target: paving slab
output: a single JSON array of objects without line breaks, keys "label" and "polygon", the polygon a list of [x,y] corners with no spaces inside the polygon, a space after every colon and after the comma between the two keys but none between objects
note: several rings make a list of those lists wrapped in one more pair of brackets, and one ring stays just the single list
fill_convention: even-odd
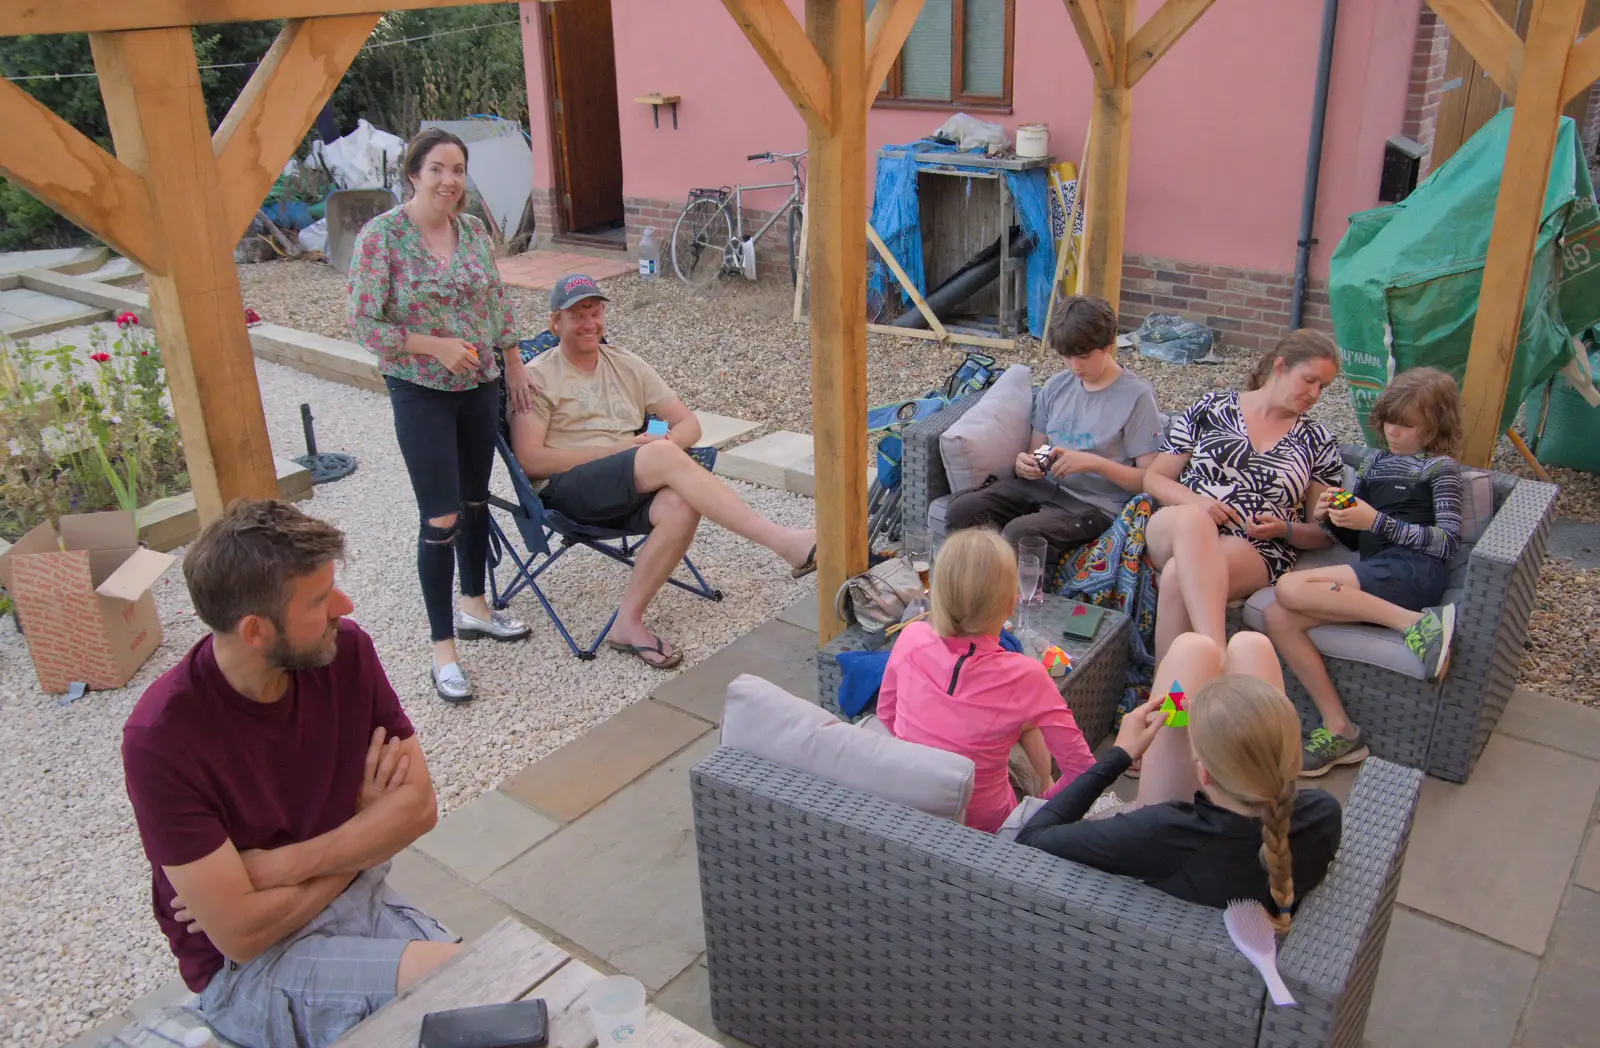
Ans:
[{"label": "paving slab", "polygon": [[815,635],[817,627],[817,595],[812,593],[797,600],[777,615],[778,620],[810,631]]},{"label": "paving slab", "polygon": [[1573,887],[1570,892],[1524,1023],[1521,1048],[1577,1048],[1596,1044],[1596,988],[1600,981],[1600,895]]},{"label": "paving slab", "polygon": [[85,277],[40,270],[22,274],[22,287],[38,293],[86,306],[109,310],[117,314],[133,312],[143,324],[150,324],[152,320],[147,294]]},{"label": "paving slab", "polygon": [[1562,517],[1553,521],[1548,539],[1547,555],[1573,560],[1579,567],[1586,568],[1600,567],[1600,524]]},{"label": "paving slab", "polygon": [[1542,955],[1589,822],[1600,785],[1600,763],[1497,733],[1491,738],[1468,784],[1453,784],[1430,778],[1424,781],[1402,877],[1399,902],[1533,954]]},{"label": "paving slab", "polygon": [[0,291],[0,335],[14,339],[30,338],[53,331],[107,319],[111,316],[104,308],[93,307],[26,288],[18,288]]},{"label": "paving slab", "polygon": [[1593,891],[1600,891],[1600,830],[1591,829],[1586,846],[1580,858],[1573,880],[1574,884]]},{"label": "paving slab", "polygon": [[415,847],[470,883],[476,884],[560,828],[557,822],[498,791],[489,791],[441,819],[433,829],[415,842]]},{"label": "paving slab", "polygon": [[[810,497],[814,496],[815,482],[814,443],[810,434],[779,430],[720,454],[714,471],[721,475]],[[876,476],[876,469],[869,467],[866,472],[869,485]]]},{"label": "paving slab", "polygon": [[394,856],[387,880],[404,901],[422,910],[437,920],[453,933],[469,941],[481,935],[507,916],[515,916],[510,907],[486,892],[467,883],[412,847]]},{"label": "paving slab", "polygon": [[648,698],[629,706],[500,784],[502,793],[565,822],[573,821],[713,728],[708,721]]},{"label": "paving slab", "polygon": [[62,265],[69,265],[79,258],[82,248],[66,248],[64,249],[48,249],[14,252],[0,252],[0,275],[10,275],[34,269],[52,269]]},{"label": "paving slab", "polygon": [[1562,699],[1545,695],[1527,688],[1518,687],[1514,690],[1497,728],[1497,732],[1595,760],[1600,760],[1600,710]]},{"label": "paving slab", "polygon": [[697,1031],[727,1048],[748,1048],[747,1043],[717,1029],[712,1019],[709,997],[709,979],[704,954],[657,994],[653,1002],[656,1006]]},{"label": "paving slab", "polygon": [[697,665],[658,686],[651,696],[655,700],[720,725],[727,684],[744,672],[759,676],[800,697],[813,701],[817,699],[816,666],[816,633],[777,619],[772,619],[727,645]]},{"label": "paving slab", "polygon": [[486,880],[483,886],[508,904],[657,991],[691,964],[705,949],[689,787],[689,768],[714,750],[718,739],[709,734]]},{"label": "paving slab", "polygon": [[1393,915],[1364,1036],[1373,1048],[1414,1048],[1425,1045],[1448,1045],[1452,1048],[1509,1048],[1540,965],[1533,956],[1398,906]]},{"label": "paving slab", "polygon": [[721,449],[739,440],[759,427],[760,423],[709,412],[695,411],[695,415],[701,426],[702,434],[697,446],[708,446]]}]

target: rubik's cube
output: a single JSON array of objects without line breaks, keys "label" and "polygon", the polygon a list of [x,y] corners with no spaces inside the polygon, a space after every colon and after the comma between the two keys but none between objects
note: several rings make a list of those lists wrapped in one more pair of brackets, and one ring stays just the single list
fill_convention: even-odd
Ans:
[{"label": "rubik's cube", "polygon": [[1166,715],[1165,724],[1170,727],[1188,727],[1188,713],[1186,709],[1186,697],[1179,683],[1175,680],[1168,694],[1159,707]]},{"label": "rubik's cube", "polygon": [[1355,499],[1351,492],[1344,490],[1337,490],[1330,501],[1330,507],[1334,509],[1343,509],[1352,505]]},{"label": "rubik's cube", "polygon": [[1052,677],[1060,677],[1066,675],[1073,667],[1074,661],[1070,655],[1058,646],[1051,646],[1045,650],[1042,656],[1042,663]]}]

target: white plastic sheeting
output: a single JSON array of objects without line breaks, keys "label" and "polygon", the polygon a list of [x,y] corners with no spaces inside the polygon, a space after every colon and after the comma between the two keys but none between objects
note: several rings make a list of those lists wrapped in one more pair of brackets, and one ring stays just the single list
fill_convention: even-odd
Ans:
[{"label": "white plastic sheeting", "polygon": [[314,142],[305,161],[290,160],[284,170],[284,174],[294,174],[301,162],[318,168],[326,165],[338,186],[345,189],[394,188],[400,186],[400,171],[405,148],[404,140],[361,119],[353,132],[331,143]]}]

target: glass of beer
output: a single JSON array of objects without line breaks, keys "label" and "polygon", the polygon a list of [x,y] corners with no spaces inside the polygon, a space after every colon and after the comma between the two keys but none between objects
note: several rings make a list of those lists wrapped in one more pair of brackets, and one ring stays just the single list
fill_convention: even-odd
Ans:
[{"label": "glass of beer", "polygon": [[928,593],[933,555],[930,534],[926,526],[913,523],[905,523],[902,530],[901,557],[907,561],[918,574],[924,593]]}]

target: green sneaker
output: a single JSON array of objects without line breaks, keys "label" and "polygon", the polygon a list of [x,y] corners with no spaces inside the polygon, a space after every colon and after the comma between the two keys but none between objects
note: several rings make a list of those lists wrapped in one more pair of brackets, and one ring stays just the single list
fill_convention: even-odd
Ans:
[{"label": "green sneaker", "polygon": [[1353,738],[1334,734],[1323,728],[1314,729],[1305,747],[1303,755],[1302,777],[1314,778],[1327,774],[1334,766],[1360,763],[1370,754],[1358,726]]},{"label": "green sneaker", "polygon": [[1426,681],[1436,681],[1444,675],[1448,666],[1454,627],[1455,609],[1454,604],[1424,609],[1421,619],[1405,630],[1403,635],[1406,645],[1422,662]]}]

